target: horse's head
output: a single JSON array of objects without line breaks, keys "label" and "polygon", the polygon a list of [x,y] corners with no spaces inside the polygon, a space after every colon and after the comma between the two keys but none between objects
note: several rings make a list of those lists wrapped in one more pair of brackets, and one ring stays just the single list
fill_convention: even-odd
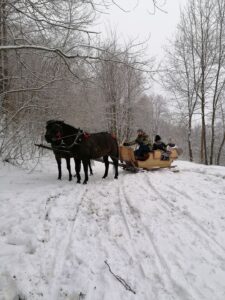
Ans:
[{"label": "horse's head", "polygon": [[45,138],[48,143],[52,143],[56,144],[61,143],[62,137],[63,139],[63,126],[64,122],[63,121],[53,120],[48,120],[46,124],[46,131]]}]

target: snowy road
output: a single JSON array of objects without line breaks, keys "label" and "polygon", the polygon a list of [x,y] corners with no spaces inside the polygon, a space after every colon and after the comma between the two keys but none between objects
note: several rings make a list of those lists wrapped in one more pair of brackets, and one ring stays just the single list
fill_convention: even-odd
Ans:
[{"label": "snowy road", "polygon": [[[168,170],[163,170],[147,173],[131,174],[121,170],[119,180],[114,180],[112,169],[107,179],[102,180],[103,166],[97,163],[94,167],[94,176],[90,178],[88,185],[77,185],[74,180],[70,183],[65,169],[62,181],[57,181],[56,166],[54,160],[44,160],[41,168],[31,173],[1,164],[0,178],[0,300],[12,300],[13,295],[20,295],[20,299],[33,300],[61,300],[65,299],[106,300],[165,300],[187,300],[192,299],[225,300],[225,167],[208,167],[181,161],[177,162],[180,172],[175,174]],[[115,278],[116,274],[121,278],[122,282]]]}]

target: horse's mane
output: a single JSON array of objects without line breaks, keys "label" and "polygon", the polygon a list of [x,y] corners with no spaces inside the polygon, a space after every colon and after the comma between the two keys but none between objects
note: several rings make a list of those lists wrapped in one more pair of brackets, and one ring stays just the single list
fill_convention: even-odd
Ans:
[{"label": "horse's mane", "polygon": [[45,123],[48,125],[57,124],[64,124],[64,121],[62,120],[57,120],[51,119],[53,120],[49,120]]},{"label": "horse's mane", "polygon": [[53,120],[48,120],[47,122],[47,126],[50,125],[51,125],[55,124],[60,125],[65,128],[69,130],[77,131],[81,128],[76,128],[73,126],[64,122],[63,120],[59,120],[51,119]]},{"label": "horse's mane", "polygon": [[69,124],[63,122],[62,126],[67,129],[69,130],[76,131],[76,132],[79,131],[79,128],[77,128]]}]

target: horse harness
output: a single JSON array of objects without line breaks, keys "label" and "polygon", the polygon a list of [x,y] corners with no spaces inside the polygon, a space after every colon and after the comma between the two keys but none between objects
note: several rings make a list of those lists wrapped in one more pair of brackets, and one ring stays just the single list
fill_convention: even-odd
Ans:
[{"label": "horse harness", "polygon": [[[82,140],[82,136],[84,136],[85,139],[88,139],[90,136],[90,134],[84,131],[80,129],[79,128],[78,133],[66,136],[62,136],[60,131],[58,131],[56,135],[56,139],[57,141],[61,141],[59,145],[56,146],[58,147],[62,147],[67,149],[71,149],[73,146],[78,145],[80,144]],[[75,138],[71,145],[67,145],[64,141],[64,139],[71,137],[74,136],[75,136]]]}]

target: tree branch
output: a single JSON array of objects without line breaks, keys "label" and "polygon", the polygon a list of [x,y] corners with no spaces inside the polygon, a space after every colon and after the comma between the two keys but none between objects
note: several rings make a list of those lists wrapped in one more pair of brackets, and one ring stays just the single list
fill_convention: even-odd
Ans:
[{"label": "tree branch", "polygon": [[104,261],[105,263],[108,267],[110,273],[124,286],[126,290],[127,290],[133,293],[134,294],[136,294],[136,292],[127,284],[125,280],[120,277],[121,276],[114,274],[116,273],[113,273],[108,263],[106,262],[108,261]]}]

